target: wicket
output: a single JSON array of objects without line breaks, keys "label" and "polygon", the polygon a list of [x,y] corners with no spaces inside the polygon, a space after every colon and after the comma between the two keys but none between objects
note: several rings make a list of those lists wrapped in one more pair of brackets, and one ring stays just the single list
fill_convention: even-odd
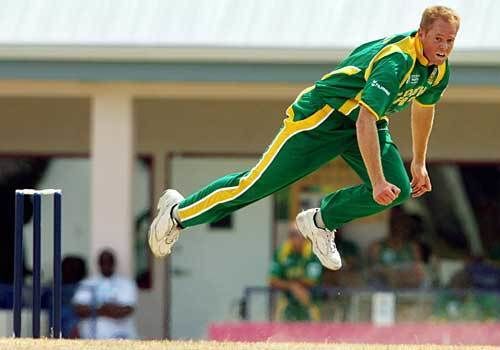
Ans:
[{"label": "wicket", "polygon": [[61,234],[62,200],[62,191],[58,189],[48,189],[40,190],[24,189],[15,191],[15,241],[14,264],[14,292],[13,315],[13,323],[14,337],[21,337],[21,316],[23,300],[23,236],[24,214],[24,200],[25,196],[32,196],[33,200],[33,258],[32,329],[33,338],[40,338],[40,330],[41,292],[41,199],[42,195],[53,196],[53,272],[52,301],[52,314],[50,328],[50,337],[57,338],[61,338],[61,304],[62,300],[61,287]]}]

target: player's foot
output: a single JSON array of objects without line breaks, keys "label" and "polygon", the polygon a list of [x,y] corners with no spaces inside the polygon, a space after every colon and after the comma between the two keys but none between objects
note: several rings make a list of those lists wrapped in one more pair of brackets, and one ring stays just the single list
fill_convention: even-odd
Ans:
[{"label": "player's foot", "polygon": [[311,241],[314,253],[319,259],[322,265],[332,270],[339,270],[342,266],[341,258],[335,244],[335,230],[331,231],[317,227],[314,221],[314,215],[320,209],[314,208],[299,213],[296,218],[297,227],[303,236]]},{"label": "player's foot", "polygon": [[156,257],[163,257],[170,254],[173,246],[178,239],[181,229],[172,215],[173,208],[185,198],[178,192],[172,189],[167,189],[161,197],[158,204],[158,212],[150,227],[148,237],[149,246],[151,250]]}]

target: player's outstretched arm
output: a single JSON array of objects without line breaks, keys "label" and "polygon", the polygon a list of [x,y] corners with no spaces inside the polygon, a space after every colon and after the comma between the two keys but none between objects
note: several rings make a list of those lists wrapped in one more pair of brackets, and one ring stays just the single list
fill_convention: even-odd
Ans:
[{"label": "player's outstretched arm", "polygon": [[423,106],[416,102],[412,103],[411,120],[413,151],[413,159],[411,165],[411,169],[412,179],[411,183],[412,191],[412,197],[418,197],[432,190],[431,182],[426,167],[426,159],[428,142],[430,135],[432,129],[435,109],[434,106]]},{"label": "player's outstretched arm", "polygon": [[394,201],[400,193],[400,189],[396,186],[386,181],[381,164],[380,148],[378,134],[376,124],[376,117],[366,108],[361,106],[358,118],[356,123],[356,127],[358,143],[362,157],[368,173],[373,190],[373,198],[379,205],[388,205]]}]

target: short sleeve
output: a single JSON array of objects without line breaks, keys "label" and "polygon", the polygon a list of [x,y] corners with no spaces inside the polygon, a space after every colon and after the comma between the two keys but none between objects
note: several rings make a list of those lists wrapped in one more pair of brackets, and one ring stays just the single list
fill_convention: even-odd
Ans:
[{"label": "short sleeve", "polygon": [[395,52],[381,59],[375,63],[366,81],[360,100],[360,104],[369,110],[379,119],[383,117],[390,106],[395,99],[399,91],[401,83],[411,66],[405,55],[399,52]]},{"label": "short sleeve", "polygon": [[72,299],[72,304],[79,305],[91,305],[93,302],[93,285],[90,280],[85,280],[81,282],[76,290],[74,295]]},{"label": "short sleeve", "polygon": [[450,75],[448,66],[447,64],[442,68],[446,70],[445,71],[443,76],[438,83],[430,88],[421,95],[416,98],[416,102],[421,105],[426,106],[432,106],[438,102],[444,93],[448,84],[449,80],[449,75]]}]

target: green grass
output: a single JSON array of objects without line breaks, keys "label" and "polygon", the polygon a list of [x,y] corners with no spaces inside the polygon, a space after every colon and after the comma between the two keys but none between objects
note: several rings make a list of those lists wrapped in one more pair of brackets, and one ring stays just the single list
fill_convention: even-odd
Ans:
[{"label": "green grass", "polygon": [[29,349],[46,350],[50,349],[65,350],[156,350],[164,349],[181,350],[328,350],[445,350],[487,350],[500,349],[499,347],[487,346],[462,346],[440,345],[378,345],[356,344],[312,343],[273,343],[269,342],[251,343],[223,342],[193,341],[134,341],[118,340],[96,341],[73,340],[31,339],[20,339],[4,338],[0,340],[0,350],[25,350]]}]

